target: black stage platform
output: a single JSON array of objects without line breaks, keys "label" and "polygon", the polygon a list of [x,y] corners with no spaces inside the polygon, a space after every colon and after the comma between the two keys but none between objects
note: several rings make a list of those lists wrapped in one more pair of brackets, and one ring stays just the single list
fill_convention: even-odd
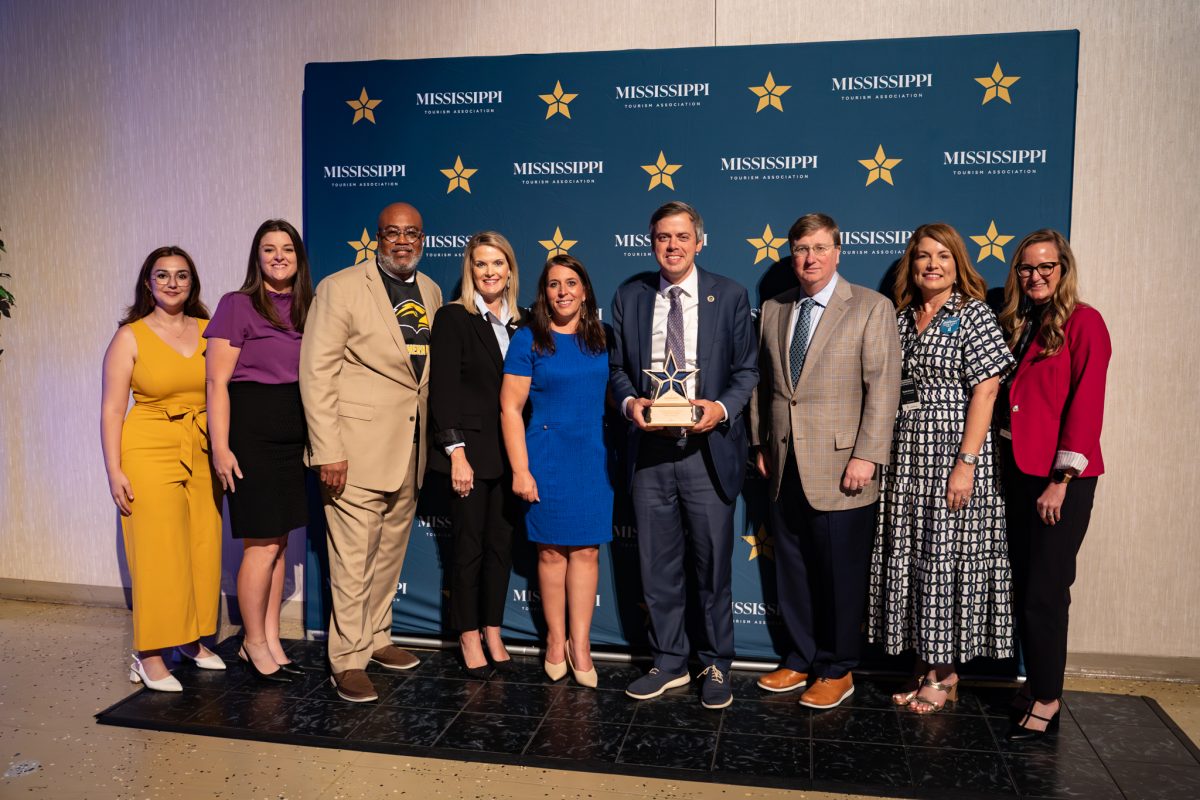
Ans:
[{"label": "black stage platform", "polygon": [[100,723],[183,733],[398,754],[699,781],[902,797],[958,798],[983,797],[1113,798],[1191,800],[1200,796],[1200,752],[1152,699],[1069,691],[1059,734],[1030,744],[1009,744],[1003,737],[1011,688],[965,687],[947,711],[924,718],[894,709],[888,700],[895,681],[860,680],[852,697],[839,709],[815,713],[796,704],[797,694],[770,695],[754,686],[757,674],[733,672],[735,703],[724,711],[707,711],[699,704],[697,682],[640,704],[624,696],[623,688],[642,671],[636,666],[597,663],[601,690],[582,689],[569,680],[551,684],[536,659],[518,658],[515,672],[470,681],[451,652],[418,652],[423,662],[408,673],[369,670],[381,698],[376,704],[342,702],[329,684],[322,642],[288,642],[289,657],[308,669],[305,678],[283,688],[258,683],[235,656],[236,640],[228,639],[217,649],[229,665],[227,672],[202,671],[187,663],[174,671],[186,690],[180,695],[141,690],[97,715]]}]

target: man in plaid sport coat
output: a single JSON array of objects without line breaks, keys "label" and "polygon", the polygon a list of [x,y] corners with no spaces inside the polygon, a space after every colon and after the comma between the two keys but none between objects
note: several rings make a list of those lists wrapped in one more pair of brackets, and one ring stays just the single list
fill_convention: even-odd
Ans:
[{"label": "man in plaid sport coat", "polygon": [[857,666],[879,487],[879,467],[888,461],[899,397],[901,357],[894,306],[886,297],[837,276],[842,241],[836,222],[825,214],[808,214],[797,220],[788,233],[799,286],[764,302],[760,320],[759,385],[751,404],[751,439],[759,472],[769,480],[771,507],[769,522],[774,542],[779,605],[792,644],[779,669],[758,680],[760,688],[779,693],[805,688],[799,703],[812,708],[834,708],[853,693],[852,669]]}]

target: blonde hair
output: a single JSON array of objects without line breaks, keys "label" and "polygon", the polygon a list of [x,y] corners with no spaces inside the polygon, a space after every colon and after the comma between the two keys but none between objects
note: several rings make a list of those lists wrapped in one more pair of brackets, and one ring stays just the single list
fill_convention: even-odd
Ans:
[{"label": "blonde hair", "polygon": [[1064,326],[1078,305],[1080,305],[1076,264],[1069,242],[1061,233],[1052,229],[1040,229],[1025,236],[1015,250],[1004,287],[1004,304],[998,319],[1006,333],[1010,348],[1015,350],[1028,317],[1028,304],[1022,304],[1023,295],[1015,268],[1022,263],[1024,251],[1031,245],[1047,242],[1054,244],[1059,254],[1058,258],[1061,274],[1054,293],[1049,302],[1048,313],[1043,313],[1038,333],[1043,343],[1042,357],[1053,356],[1060,351],[1064,343]]},{"label": "blonde hair", "polygon": [[919,242],[925,238],[931,238],[948,249],[954,259],[956,271],[955,287],[965,295],[981,301],[985,299],[986,283],[971,261],[962,238],[952,226],[940,221],[919,226],[911,236],[898,266],[893,286],[893,298],[899,310],[904,310],[921,297],[920,291],[916,286],[912,276],[912,264]]},{"label": "blonde hair", "polygon": [[521,315],[518,300],[519,293],[518,266],[512,246],[503,235],[495,231],[483,231],[472,235],[464,250],[461,284],[460,302],[470,314],[479,315],[476,299],[478,293],[475,287],[473,262],[474,251],[481,246],[491,246],[500,250],[506,258],[510,270],[504,293],[504,297],[513,320],[519,319]]}]

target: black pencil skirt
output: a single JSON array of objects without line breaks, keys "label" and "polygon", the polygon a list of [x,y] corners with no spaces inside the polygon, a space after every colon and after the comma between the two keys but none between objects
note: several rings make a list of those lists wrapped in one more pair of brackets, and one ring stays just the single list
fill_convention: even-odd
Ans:
[{"label": "black pencil skirt", "polygon": [[272,384],[240,381],[229,383],[230,409],[229,443],[243,477],[234,479],[235,491],[228,494],[233,538],[274,538],[306,525],[308,521],[303,454],[307,438],[306,425],[298,383]]}]

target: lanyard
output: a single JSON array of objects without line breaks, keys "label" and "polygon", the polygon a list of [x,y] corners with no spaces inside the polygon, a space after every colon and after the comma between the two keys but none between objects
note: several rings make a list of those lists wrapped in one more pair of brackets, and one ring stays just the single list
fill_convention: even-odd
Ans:
[{"label": "lanyard", "polygon": [[956,291],[937,312],[923,331],[916,331],[916,321],[912,306],[909,307],[909,314],[913,324],[914,338],[904,349],[902,361],[905,371],[912,355],[930,329],[940,326],[944,319],[951,311],[958,313],[962,308],[961,296]]}]

